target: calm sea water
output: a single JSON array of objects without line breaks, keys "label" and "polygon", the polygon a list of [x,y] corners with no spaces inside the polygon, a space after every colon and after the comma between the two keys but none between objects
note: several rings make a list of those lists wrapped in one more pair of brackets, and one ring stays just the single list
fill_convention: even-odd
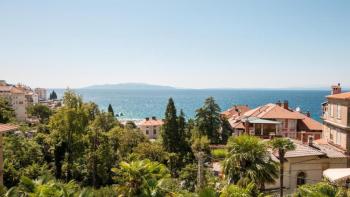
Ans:
[{"label": "calm sea water", "polygon": [[[302,111],[310,111],[313,118],[320,121],[321,107],[321,103],[325,101],[325,96],[329,94],[329,91],[303,90],[179,90],[181,89],[173,90],[108,90],[79,89],[74,90],[83,97],[84,101],[91,101],[97,103],[102,110],[107,110],[108,103],[112,105],[116,113],[123,113],[124,116],[120,117],[120,119],[142,119],[151,116],[163,117],[167,102],[169,97],[173,97],[178,111],[182,108],[188,118],[192,118],[195,114],[195,110],[202,106],[205,99],[210,96],[213,96],[223,111],[234,105],[245,104],[252,108],[269,103],[274,103],[279,100],[288,100],[291,108],[300,107]],[[63,94],[64,90],[55,90],[60,97]]]}]

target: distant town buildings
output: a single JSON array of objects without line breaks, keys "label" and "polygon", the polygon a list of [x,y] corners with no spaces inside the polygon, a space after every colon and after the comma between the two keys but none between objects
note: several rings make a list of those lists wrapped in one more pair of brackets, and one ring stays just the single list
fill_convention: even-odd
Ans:
[{"label": "distant town buildings", "polygon": [[143,133],[150,139],[156,139],[158,136],[160,132],[161,126],[165,123],[161,120],[156,118],[157,117],[153,117],[151,118],[148,117],[136,124],[141,131]]},{"label": "distant town buildings", "polygon": [[265,139],[268,139],[274,136],[282,136],[300,140],[305,143],[307,142],[310,135],[314,139],[320,139],[322,134],[322,124],[311,118],[309,113],[304,114],[298,111],[293,110],[289,108],[288,100],[283,102],[284,103],[278,102],[275,104],[271,103],[249,110],[248,107],[237,106],[230,109],[230,110],[222,113],[228,118],[229,122],[234,131],[233,135],[239,135],[243,133],[258,136]]},{"label": "distant town buildings", "polygon": [[[7,84],[5,80],[0,80],[0,97],[4,97],[5,98],[10,102],[12,107],[14,110],[16,117],[16,119],[22,121],[26,121],[28,117],[27,114],[26,110],[28,106],[39,103],[40,98],[38,94],[29,87],[22,84],[13,85],[9,84]],[[47,92],[42,90],[42,92],[40,93]],[[41,89],[43,88],[38,88]]]},{"label": "distant town buildings", "polygon": [[47,99],[47,90],[43,88],[35,88],[34,92],[38,95],[40,101],[46,101]]}]

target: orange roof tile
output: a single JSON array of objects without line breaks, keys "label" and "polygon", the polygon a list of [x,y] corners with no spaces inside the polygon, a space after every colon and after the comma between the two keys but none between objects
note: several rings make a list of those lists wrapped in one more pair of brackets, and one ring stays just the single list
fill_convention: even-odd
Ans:
[{"label": "orange roof tile", "polygon": [[160,126],[164,124],[165,123],[161,120],[155,119],[157,120],[152,119],[146,120],[146,119],[142,121],[138,124],[141,126]]},{"label": "orange roof tile", "polygon": [[350,92],[345,92],[347,93],[342,93],[338,94],[330,95],[326,97],[326,98],[330,99],[328,98],[333,99],[337,99],[350,100]]},{"label": "orange roof tile", "polygon": [[227,118],[232,118],[234,116],[239,116],[237,115],[242,114],[250,110],[250,108],[246,105],[236,105],[231,108],[221,113],[223,115]]},{"label": "orange roof tile", "polygon": [[298,113],[304,118],[300,121],[302,121],[306,127],[310,130],[319,130],[319,131],[323,129],[323,128],[322,124],[315,120],[301,113],[297,112],[294,113]]},{"label": "orange roof tile", "polygon": [[256,108],[245,113],[244,116],[249,117],[251,116],[254,117],[266,119],[303,119],[303,116],[299,115],[301,114],[299,113],[285,109],[282,107],[278,105],[270,103],[271,104],[269,104]]}]

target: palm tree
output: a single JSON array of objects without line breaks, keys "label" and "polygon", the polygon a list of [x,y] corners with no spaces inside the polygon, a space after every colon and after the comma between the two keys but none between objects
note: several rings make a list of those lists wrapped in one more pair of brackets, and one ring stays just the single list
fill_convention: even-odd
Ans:
[{"label": "palm tree", "polygon": [[280,196],[282,197],[283,195],[283,182],[284,164],[285,156],[286,152],[294,150],[296,148],[294,144],[290,139],[284,138],[274,138],[274,139],[270,141],[271,146],[274,151],[278,151],[278,155],[280,164]]},{"label": "palm tree", "polygon": [[160,187],[159,189],[159,185],[161,185],[163,180],[170,177],[170,173],[168,169],[164,165],[157,162],[153,162],[149,160],[142,160],[138,161],[132,161],[131,163],[121,162],[120,164],[120,168],[113,168],[112,171],[118,175],[114,177],[115,181],[118,182],[117,188],[117,192],[125,196],[162,196],[161,194],[162,192]]},{"label": "palm tree", "polygon": [[18,196],[22,197],[31,196],[41,196],[68,197],[72,197],[76,195],[74,194],[77,194],[79,190],[79,186],[73,181],[71,181],[67,183],[63,183],[50,178],[51,177],[44,176],[36,180],[32,180],[26,177],[21,177],[21,179],[18,187],[13,187],[9,189],[5,195],[5,197],[11,197]]},{"label": "palm tree", "polygon": [[231,137],[228,142],[227,146],[228,150],[228,153],[224,162],[223,169],[226,176],[229,182],[238,184],[240,186],[246,186],[252,182],[259,186],[261,191],[264,189],[265,183],[274,183],[276,178],[278,177],[277,172],[277,163],[272,160],[269,153],[267,149],[267,145],[260,139],[254,136],[242,135],[235,138]]}]

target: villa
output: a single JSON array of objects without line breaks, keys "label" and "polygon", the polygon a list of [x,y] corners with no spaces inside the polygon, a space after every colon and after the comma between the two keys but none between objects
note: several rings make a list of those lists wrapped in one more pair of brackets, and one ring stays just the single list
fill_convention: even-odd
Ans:
[{"label": "villa", "polygon": [[152,118],[146,117],[145,119],[138,123],[137,124],[138,127],[141,131],[143,133],[150,139],[156,139],[158,136],[160,132],[161,127],[164,123],[162,120],[158,119],[157,118],[153,116]]},{"label": "villa", "polygon": [[233,135],[239,135],[243,133],[249,133],[247,134],[258,136],[266,139],[270,138],[274,136],[280,136],[287,137],[300,140],[305,143],[306,143],[311,135],[315,139],[320,139],[322,134],[322,124],[311,118],[309,113],[304,114],[298,111],[293,110],[289,108],[288,100],[283,102],[284,103],[278,102],[275,104],[271,103],[246,111],[240,115],[235,114],[228,118],[228,120],[234,131]]},{"label": "villa", "polygon": [[322,117],[324,125],[323,128],[323,138],[330,144],[343,150],[347,154],[349,154],[350,146],[350,134],[349,136],[350,128],[350,92],[342,93],[340,84],[336,85],[337,86],[332,86],[332,90],[331,95],[327,96],[327,101],[323,105],[323,115]]}]

